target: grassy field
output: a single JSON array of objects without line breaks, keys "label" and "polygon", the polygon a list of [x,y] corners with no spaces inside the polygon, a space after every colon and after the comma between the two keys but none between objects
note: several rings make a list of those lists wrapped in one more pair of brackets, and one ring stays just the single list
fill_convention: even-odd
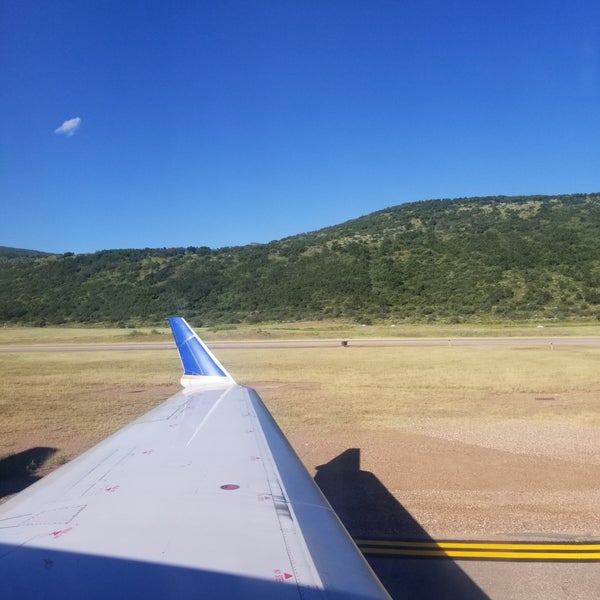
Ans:
[{"label": "grassy field", "polygon": [[[237,380],[257,389],[286,433],[298,428],[326,431],[342,430],[351,431],[403,429],[411,420],[468,418],[475,415],[486,420],[520,419],[600,427],[600,382],[598,377],[599,349],[589,348],[534,349],[484,348],[407,348],[399,347],[351,348],[336,347],[316,349],[221,349],[218,356]],[[0,457],[37,446],[56,447],[62,459],[70,458],[178,390],[180,366],[176,351],[96,352],[0,353]]]},{"label": "grassy field", "polygon": [[0,357],[0,457],[34,447],[55,447],[64,458],[71,458],[177,390],[177,374],[180,368],[176,353],[165,352],[89,352],[85,353],[67,352],[46,353],[3,353]]},{"label": "grassy field", "polygon": [[600,382],[597,377],[600,349],[583,348],[555,351],[542,349],[408,348],[348,348],[304,349],[245,351],[221,351],[220,355],[239,380],[257,387],[282,427],[308,426],[321,429],[352,428],[385,430],[403,427],[407,420],[419,418],[466,418],[475,415],[485,419],[530,419],[600,426],[600,408],[595,400],[600,397]]}]

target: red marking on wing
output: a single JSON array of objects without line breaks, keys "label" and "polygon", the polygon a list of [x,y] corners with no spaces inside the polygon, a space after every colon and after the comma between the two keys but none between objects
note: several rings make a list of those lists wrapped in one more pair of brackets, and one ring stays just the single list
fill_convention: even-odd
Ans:
[{"label": "red marking on wing", "polygon": [[111,493],[116,491],[121,486],[117,485],[113,485],[115,486],[106,487],[105,490],[106,491]]},{"label": "red marking on wing", "polygon": [[52,532],[51,534],[55,539],[60,537],[70,531],[73,528],[65,528],[67,529],[57,530]]},{"label": "red marking on wing", "polygon": [[283,572],[279,569],[275,569],[277,570],[274,570],[274,577],[277,582],[282,582],[286,580],[294,577],[293,574],[287,573],[288,572]]}]

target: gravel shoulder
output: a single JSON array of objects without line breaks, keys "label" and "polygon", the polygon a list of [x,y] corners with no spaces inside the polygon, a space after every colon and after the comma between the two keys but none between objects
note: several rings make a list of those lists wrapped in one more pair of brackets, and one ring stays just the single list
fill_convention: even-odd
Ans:
[{"label": "gravel shoulder", "polygon": [[403,536],[440,539],[539,540],[572,541],[600,539],[600,433],[599,429],[554,424],[514,422],[486,423],[475,420],[455,421],[422,420],[410,423],[403,431],[321,432],[297,429],[287,435],[309,471],[314,475],[353,535],[386,537]]}]

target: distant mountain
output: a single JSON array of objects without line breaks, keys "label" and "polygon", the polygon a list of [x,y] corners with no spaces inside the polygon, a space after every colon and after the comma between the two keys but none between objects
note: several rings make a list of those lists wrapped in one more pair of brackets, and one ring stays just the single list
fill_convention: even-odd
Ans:
[{"label": "distant mountain", "polygon": [[38,323],[89,322],[123,323],[162,322],[167,315],[179,313],[196,323],[332,318],[352,318],[362,321],[381,319],[435,321],[600,318],[600,193],[557,196],[495,197],[436,200],[397,205],[332,227],[267,243],[213,250],[207,247],[103,251],[92,254],[24,257],[17,261],[0,258],[0,321]]},{"label": "distant mountain", "polygon": [[0,246],[0,257],[9,257],[7,258],[28,256],[31,257],[48,256],[51,254],[49,253],[34,250],[15,248],[3,246]]}]

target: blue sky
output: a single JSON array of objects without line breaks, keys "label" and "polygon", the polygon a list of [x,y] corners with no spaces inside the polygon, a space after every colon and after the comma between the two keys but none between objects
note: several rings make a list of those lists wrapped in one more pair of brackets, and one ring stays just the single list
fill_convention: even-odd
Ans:
[{"label": "blue sky", "polygon": [[218,247],[268,241],[329,226],[405,201],[484,195],[552,194],[600,191],[600,5],[597,1],[259,0],[163,1],[103,0],[36,2],[25,0],[3,0],[0,15],[0,244],[56,252],[92,252],[99,249],[186,246]]}]

